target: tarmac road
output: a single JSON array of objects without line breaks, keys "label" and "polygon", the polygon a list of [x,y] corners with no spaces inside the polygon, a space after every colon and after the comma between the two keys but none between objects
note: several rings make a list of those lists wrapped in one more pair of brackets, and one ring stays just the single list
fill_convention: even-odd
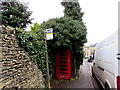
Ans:
[{"label": "tarmac road", "polygon": [[100,84],[97,79],[92,77],[91,67],[93,63],[89,62],[88,63],[86,59],[84,62],[85,64],[86,62],[88,69],[89,73],[91,77],[91,81],[93,86],[93,88],[97,88],[97,90],[102,90],[103,89],[101,85]]},{"label": "tarmac road", "polygon": [[60,85],[59,88],[82,88],[80,89],[85,88],[92,88],[90,89],[94,88],[92,89],[97,88],[97,90],[101,90],[102,89],[101,86],[96,79],[91,76],[91,69],[92,63],[87,61],[87,60],[88,59],[84,60],[83,65],[80,66],[80,72],[79,70],[80,74],[80,78],[77,80],[71,81],[69,82],[65,82]]}]

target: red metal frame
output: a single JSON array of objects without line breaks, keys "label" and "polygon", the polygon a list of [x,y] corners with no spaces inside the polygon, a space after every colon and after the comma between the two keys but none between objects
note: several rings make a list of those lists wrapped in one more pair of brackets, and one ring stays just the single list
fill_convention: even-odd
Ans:
[{"label": "red metal frame", "polygon": [[59,50],[56,56],[56,77],[59,79],[70,79],[71,77],[71,53],[69,49],[67,50]]}]

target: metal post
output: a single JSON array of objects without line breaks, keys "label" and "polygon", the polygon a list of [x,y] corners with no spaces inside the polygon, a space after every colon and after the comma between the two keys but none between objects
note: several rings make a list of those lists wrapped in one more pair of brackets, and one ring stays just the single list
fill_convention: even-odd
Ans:
[{"label": "metal post", "polygon": [[[45,37],[45,41],[46,53],[46,63],[47,75],[47,80],[48,88],[52,88],[50,86],[50,80],[49,69],[48,60],[48,56],[47,45],[47,41]],[[46,35],[45,36],[46,38]]]}]

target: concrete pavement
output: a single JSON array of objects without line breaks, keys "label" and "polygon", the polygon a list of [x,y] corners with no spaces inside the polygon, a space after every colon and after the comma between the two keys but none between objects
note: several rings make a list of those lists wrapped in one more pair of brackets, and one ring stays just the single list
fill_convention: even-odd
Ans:
[{"label": "concrete pavement", "polygon": [[80,72],[79,70],[80,74],[80,78],[77,80],[72,81],[68,82],[65,82],[60,85],[59,88],[94,88],[92,83],[91,76],[91,69],[90,71],[91,67],[90,69],[91,65],[89,64],[88,64],[87,60],[84,60],[83,65],[80,66]]}]

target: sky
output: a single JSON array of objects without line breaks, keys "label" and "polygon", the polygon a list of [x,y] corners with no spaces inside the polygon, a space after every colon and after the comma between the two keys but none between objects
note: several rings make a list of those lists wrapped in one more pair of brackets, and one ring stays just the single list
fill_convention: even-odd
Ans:
[{"label": "sky", "polygon": [[[88,41],[86,45],[97,43],[101,42],[103,40],[113,33],[118,30],[118,3],[120,0],[79,0],[80,7],[82,8],[82,12],[84,12],[85,13],[83,17],[83,21],[85,24],[87,28],[87,33],[88,31],[87,37]],[[44,21],[46,21],[52,18],[61,17],[65,14],[63,13],[64,9],[64,6],[63,8],[61,4],[62,0],[24,0],[24,2],[29,2],[29,9],[27,9],[33,12],[33,13],[31,17],[34,18],[33,23],[38,22],[40,24]],[[29,26],[28,26],[27,30],[29,30]]]}]

